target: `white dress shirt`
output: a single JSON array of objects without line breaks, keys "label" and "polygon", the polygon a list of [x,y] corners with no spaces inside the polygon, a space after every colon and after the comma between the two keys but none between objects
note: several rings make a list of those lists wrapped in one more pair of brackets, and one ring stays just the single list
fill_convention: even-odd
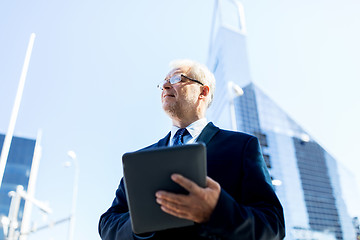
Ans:
[{"label": "white dress shirt", "polygon": [[[183,143],[186,144],[190,144],[196,142],[197,139],[204,128],[207,124],[208,123],[206,118],[202,118],[194,122],[188,126],[186,128],[189,133],[183,137]],[[170,139],[168,146],[173,146],[174,142],[174,136],[176,133],[180,128],[176,126],[172,126],[171,134]]]}]

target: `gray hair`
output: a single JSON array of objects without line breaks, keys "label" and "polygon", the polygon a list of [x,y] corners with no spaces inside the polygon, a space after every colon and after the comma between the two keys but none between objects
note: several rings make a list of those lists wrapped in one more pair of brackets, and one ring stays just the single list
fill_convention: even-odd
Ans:
[{"label": "gray hair", "polygon": [[193,60],[187,59],[182,59],[178,60],[174,60],[169,63],[169,65],[172,69],[186,67],[190,67],[190,71],[194,78],[209,87],[210,98],[207,98],[207,106],[208,108],[211,104],[213,100],[215,89],[215,78],[212,72],[208,69],[206,65],[197,62]]}]

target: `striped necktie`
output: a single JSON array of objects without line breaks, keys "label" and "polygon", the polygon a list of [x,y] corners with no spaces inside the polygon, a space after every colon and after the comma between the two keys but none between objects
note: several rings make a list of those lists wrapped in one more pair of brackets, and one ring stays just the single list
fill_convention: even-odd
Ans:
[{"label": "striped necktie", "polygon": [[183,137],[187,135],[188,133],[189,135],[189,133],[186,128],[182,128],[178,130],[174,136],[174,140],[173,144],[174,146],[178,145],[182,145],[183,143]]}]

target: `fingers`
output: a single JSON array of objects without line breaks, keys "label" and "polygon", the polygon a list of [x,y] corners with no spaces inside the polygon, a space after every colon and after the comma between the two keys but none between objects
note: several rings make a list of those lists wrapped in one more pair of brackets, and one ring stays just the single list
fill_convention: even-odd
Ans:
[{"label": "fingers", "polygon": [[206,188],[199,187],[196,183],[184,177],[179,174],[173,174],[171,177],[172,180],[187,190],[190,194],[178,194],[165,191],[160,191],[156,192],[156,201],[160,206],[163,211],[167,213],[177,217],[186,219],[191,220],[198,223],[206,222],[210,217],[217,203],[220,193],[221,189],[220,184],[208,177],[206,179]]},{"label": "fingers", "polygon": [[[203,189],[204,188],[199,187],[197,184],[190,180],[186,178],[179,174],[172,174],[171,177],[172,180],[177,183],[188,191],[188,192],[196,194],[200,194]],[[211,189],[215,190],[219,190],[220,188],[220,187],[219,183],[218,183],[209,177],[207,175],[206,180],[206,186]]]},{"label": "fingers", "polygon": [[158,191],[156,194],[156,201],[160,206],[163,211],[167,213],[177,217],[191,220],[191,217],[188,205],[188,200],[186,195],[183,195],[175,194],[163,191]]},{"label": "fingers", "polygon": [[156,192],[156,198],[159,199],[164,202],[164,201],[173,203],[178,204],[184,203],[186,200],[186,195],[178,194],[173,193],[164,191],[160,191]]},{"label": "fingers", "polygon": [[[173,181],[177,183],[184,188],[191,194],[202,195],[205,189],[200,187],[195,183],[179,174],[172,174],[171,178],[172,178]],[[158,191],[155,196],[162,198],[178,203],[184,202],[186,199],[184,195],[182,194],[178,194],[162,191]],[[211,190],[219,191],[220,189],[220,184],[215,181],[209,177],[206,178],[206,183],[207,187]]]},{"label": "fingers", "polygon": [[174,216],[194,221],[193,211],[191,210],[189,206],[195,207],[194,201],[198,203],[199,201],[189,196],[199,194],[203,189],[201,188],[195,183],[179,174],[173,174],[171,177],[172,180],[181,186],[189,192],[190,195],[178,194],[165,191],[160,191],[156,192],[156,201],[160,206],[163,211]]},{"label": "fingers", "polygon": [[163,211],[174,216],[185,219],[192,220],[191,217],[191,216],[188,212],[190,211],[184,211],[184,208],[181,208],[181,209],[175,206],[169,206],[161,205],[161,207],[162,211]]},{"label": "fingers", "polygon": [[171,177],[172,180],[187,190],[187,191],[191,193],[195,193],[195,194],[200,192],[202,188],[200,188],[197,184],[190,180],[186,178],[179,174],[172,174]]}]

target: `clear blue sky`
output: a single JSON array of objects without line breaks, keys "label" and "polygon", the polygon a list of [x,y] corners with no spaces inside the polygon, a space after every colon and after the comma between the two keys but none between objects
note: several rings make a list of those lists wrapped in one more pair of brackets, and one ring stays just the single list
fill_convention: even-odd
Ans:
[{"label": "clear blue sky", "polygon": [[[168,71],[168,61],[179,58],[190,58],[206,63],[214,1],[205,0],[105,1],[69,1],[12,0],[0,2],[0,132],[6,133],[30,34],[36,32],[36,38],[15,133],[19,136],[35,138],[39,128],[43,131],[42,143],[43,151],[38,179],[36,196],[39,200],[48,201],[55,213],[49,218],[57,220],[70,214],[72,192],[73,168],[63,168],[63,162],[68,161],[67,150],[74,150],[77,154],[80,166],[80,180],[75,239],[98,240],[97,225],[100,214],[109,207],[122,174],[121,157],[123,153],[149,145],[165,135],[169,131],[171,122],[161,110],[160,93],[155,87]],[[355,174],[359,173],[360,99],[360,2],[356,0],[331,1],[244,0],[248,37],[248,54],[253,80],[261,88],[338,160]],[[66,239],[67,223],[39,233],[29,239]],[[39,227],[43,224],[40,214],[35,211]]]}]

